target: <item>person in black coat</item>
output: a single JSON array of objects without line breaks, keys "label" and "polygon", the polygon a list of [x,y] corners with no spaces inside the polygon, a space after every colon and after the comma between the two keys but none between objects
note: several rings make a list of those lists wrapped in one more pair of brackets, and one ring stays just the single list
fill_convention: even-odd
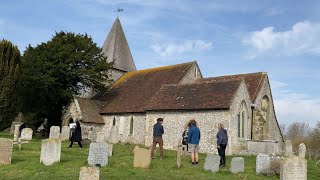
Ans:
[{"label": "person in black coat", "polygon": [[220,165],[218,166],[222,167],[225,167],[226,159],[225,154],[225,150],[228,143],[228,140],[227,131],[224,127],[222,123],[220,123],[219,126],[219,130],[216,137],[217,137],[217,145],[218,151],[220,158]]},{"label": "person in black coat", "polygon": [[82,142],[81,128],[80,124],[78,120],[76,120],[76,126],[74,130],[72,132],[70,140],[71,142],[69,146],[69,148],[71,148],[73,144],[73,142],[77,142],[82,149],[82,147],[81,140]]}]

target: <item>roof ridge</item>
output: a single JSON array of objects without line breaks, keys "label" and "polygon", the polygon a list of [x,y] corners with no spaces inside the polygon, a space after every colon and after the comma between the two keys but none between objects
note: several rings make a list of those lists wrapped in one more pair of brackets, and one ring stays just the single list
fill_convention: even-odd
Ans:
[{"label": "roof ridge", "polygon": [[162,88],[164,86],[188,86],[198,84],[211,84],[225,82],[239,81],[240,82],[245,81],[244,78],[240,77],[238,78],[240,79],[228,79],[213,81],[196,81],[191,83],[183,84],[164,84],[160,87]]},{"label": "roof ridge", "polygon": [[247,76],[255,74],[266,74],[266,72],[254,72],[252,73],[237,74],[234,74],[226,75],[211,77],[204,78],[201,80],[207,80],[211,79],[224,77],[237,76]]}]

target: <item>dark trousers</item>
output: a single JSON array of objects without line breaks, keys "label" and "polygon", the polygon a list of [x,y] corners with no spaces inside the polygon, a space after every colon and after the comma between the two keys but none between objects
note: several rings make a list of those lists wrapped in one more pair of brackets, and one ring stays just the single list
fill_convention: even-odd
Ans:
[{"label": "dark trousers", "polygon": [[218,148],[218,152],[220,157],[220,166],[224,165],[222,166],[224,166],[226,161],[225,152],[226,146],[228,145],[224,144],[220,144],[220,146],[219,144],[220,148]]},{"label": "dark trousers", "polygon": [[[78,142],[77,142],[80,147],[82,148],[83,147],[80,141]],[[70,147],[72,147],[73,143],[73,142],[72,140],[69,146]]]},{"label": "dark trousers", "polygon": [[154,137],[153,139],[153,143],[151,151],[151,157],[154,157],[154,150],[156,146],[156,144],[159,144],[160,150],[160,157],[163,158],[163,141],[162,137]]}]

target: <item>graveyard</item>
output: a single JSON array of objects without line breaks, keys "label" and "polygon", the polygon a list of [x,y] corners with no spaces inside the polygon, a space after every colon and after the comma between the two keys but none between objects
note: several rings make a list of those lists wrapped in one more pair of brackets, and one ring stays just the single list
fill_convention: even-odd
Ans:
[{"label": "graveyard", "polygon": [[[200,154],[199,161],[199,165],[195,167],[191,165],[189,156],[181,157],[181,167],[177,169],[176,162],[176,151],[169,150],[165,150],[164,160],[159,160],[159,152],[155,159],[151,160],[151,165],[147,168],[133,168],[134,159],[133,152],[135,145],[129,144],[115,144],[113,147],[113,155],[108,160],[108,164],[100,169],[100,179],[191,179],[266,179],[280,179],[279,174],[259,175],[256,174],[256,156],[227,156],[227,166],[214,173],[209,171],[204,170],[204,166],[206,154]],[[60,162],[56,162],[51,165],[47,166],[40,162],[41,146],[42,139],[35,137],[28,143],[22,144],[20,151],[17,145],[13,145],[11,164],[1,165],[0,168],[1,179],[56,179],[79,179],[80,167],[89,167],[87,160],[89,155],[89,146],[87,143],[82,149],[75,145],[71,148],[68,148],[69,141],[65,141],[61,143],[61,153]],[[307,168],[307,173],[308,179],[316,179],[319,177],[320,167],[316,165],[316,160],[307,159],[308,163]],[[231,161],[232,157],[242,157],[244,160],[244,172],[233,174],[230,170]],[[4,138],[13,139],[13,135],[1,132],[0,138]]]}]

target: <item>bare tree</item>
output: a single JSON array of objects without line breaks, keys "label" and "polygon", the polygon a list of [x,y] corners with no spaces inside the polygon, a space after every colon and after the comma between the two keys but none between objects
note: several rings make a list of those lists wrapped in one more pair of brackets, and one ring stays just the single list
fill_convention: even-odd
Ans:
[{"label": "bare tree", "polygon": [[287,134],[288,139],[293,140],[297,138],[302,138],[308,136],[308,135],[310,132],[310,128],[308,123],[302,122],[296,122],[292,123],[288,128],[287,131],[286,135]]}]

